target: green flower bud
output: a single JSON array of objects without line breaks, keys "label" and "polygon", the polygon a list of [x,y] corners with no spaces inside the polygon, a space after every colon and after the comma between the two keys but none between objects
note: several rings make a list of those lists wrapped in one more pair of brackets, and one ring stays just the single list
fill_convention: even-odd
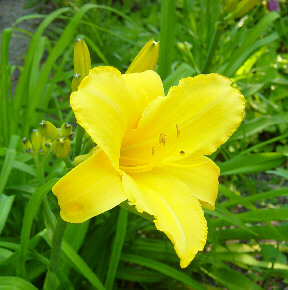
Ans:
[{"label": "green flower bud", "polygon": [[48,138],[53,140],[58,138],[60,136],[59,133],[58,129],[50,122],[45,120],[42,120],[40,123],[39,130],[42,134],[44,136]]},{"label": "green flower bud", "polygon": [[51,140],[44,136],[42,138],[42,153],[45,154],[46,154],[51,151],[52,145]]},{"label": "green flower bud", "polygon": [[80,74],[77,74],[75,73],[72,80],[71,87],[72,91],[77,91],[78,89],[78,87],[80,83]]},{"label": "green flower bud", "polygon": [[72,130],[72,125],[67,123],[63,123],[61,126],[61,136],[63,137],[67,137],[71,134]]},{"label": "green flower bud", "polygon": [[91,62],[89,50],[85,42],[82,38],[77,38],[75,43],[74,50],[74,71],[76,74],[80,74],[80,80],[81,80],[86,76],[89,74],[89,70],[91,69]]},{"label": "green flower bud", "polygon": [[87,153],[89,154],[80,155],[75,157],[74,160],[74,165],[77,166],[81,163],[88,159],[89,158],[91,154]]},{"label": "green flower bud", "polygon": [[71,142],[73,140],[75,135],[73,131],[68,137],[68,138]]},{"label": "green flower bud", "polygon": [[135,58],[127,70],[126,73],[131,73],[142,72],[146,70],[154,70],[157,64],[159,55],[159,42],[155,42],[154,39],[152,39],[146,43]]},{"label": "green flower bud", "polygon": [[71,148],[70,144],[70,140],[69,139],[65,137],[61,137],[54,140],[52,144],[52,149],[54,153],[57,157],[58,158],[65,158],[68,154]]},{"label": "green flower bud", "polygon": [[32,145],[30,141],[26,138],[23,138],[22,141],[22,145],[25,150],[28,149],[32,150]]},{"label": "green flower bud", "polygon": [[39,131],[38,129],[33,129],[31,135],[31,139],[33,151],[35,154],[39,154],[40,152],[41,147],[42,149],[42,135]]},{"label": "green flower bud", "polygon": [[81,163],[88,159],[91,156],[97,151],[99,150],[99,147],[96,147],[92,148],[89,152],[89,153],[82,155],[76,156],[74,159],[74,165],[77,166]]}]

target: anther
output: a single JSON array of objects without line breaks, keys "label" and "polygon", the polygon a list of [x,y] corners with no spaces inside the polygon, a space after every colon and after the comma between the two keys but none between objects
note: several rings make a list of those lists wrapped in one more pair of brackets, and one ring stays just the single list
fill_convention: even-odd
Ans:
[{"label": "anther", "polygon": [[159,138],[159,142],[160,146],[162,143],[164,147],[165,144],[166,142],[166,135],[164,133],[160,133]]},{"label": "anther", "polygon": [[180,134],[180,130],[177,124],[176,123],[177,136],[177,140]]},{"label": "anther", "polygon": [[155,156],[155,149],[156,148],[152,147],[152,156]]},{"label": "anther", "polygon": [[184,151],[180,151],[180,154],[183,155],[186,153]]}]

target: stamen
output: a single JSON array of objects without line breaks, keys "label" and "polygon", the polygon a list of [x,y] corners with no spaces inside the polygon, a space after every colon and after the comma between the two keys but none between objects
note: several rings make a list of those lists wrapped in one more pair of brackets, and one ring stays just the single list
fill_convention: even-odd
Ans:
[{"label": "stamen", "polygon": [[156,148],[152,147],[152,156],[155,156],[155,149]]},{"label": "stamen", "polygon": [[186,153],[184,151],[180,151],[180,154],[183,155]]},{"label": "stamen", "polygon": [[176,123],[177,136],[177,140],[180,134],[180,130],[177,124]]},{"label": "stamen", "polygon": [[160,133],[159,138],[159,144],[161,145],[162,144],[164,146],[166,142],[166,135],[164,133]]}]

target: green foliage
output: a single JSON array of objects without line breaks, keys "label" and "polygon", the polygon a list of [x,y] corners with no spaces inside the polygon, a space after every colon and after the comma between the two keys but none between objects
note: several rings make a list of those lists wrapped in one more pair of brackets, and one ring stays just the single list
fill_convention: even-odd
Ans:
[{"label": "green foliage", "polygon": [[[54,11],[48,15],[39,14],[29,15],[18,19],[13,27],[4,29],[1,38],[0,102],[0,210],[0,288],[7,289],[92,289],[208,289],[212,287],[234,289],[284,288],[288,283],[287,253],[288,249],[288,175],[287,164],[288,146],[287,87],[288,57],[287,4],[281,2],[281,11],[270,13],[261,3],[240,19],[230,19],[223,12],[223,1],[201,0],[165,1],[88,1],[57,1],[49,1]],[[55,182],[66,173],[65,161],[40,155],[36,158],[23,152],[19,139],[27,135],[44,119],[51,121],[58,128],[63,123],[76,124],[68,100],[73,72],[73,43],[75,37],[84,37],[91,52],[92,66],[112,65],[124,72],[144,43],[151,38],[161,41],[160,61],[158,69],[163,79],[166,92],[182,78],[200,73],[217,72],[231,78],[246,98],[246,109],[245,120],[229,141],[212,156],[221,169],[219,193],[215,211],[205,210],[209,231],[207,244],[203,252],[199,253],[187,269],[180,269],[179,262],[172,245],[165,236],[156,229],[153,223],[122,208],[116,208],[84,223],[67,225],[61,248],[53,247],[53,238],[59,234],[56,224],[59,219],[59,209],[55,198],[50,191]],[[42,21],[33,34],[23,31],[31,40],[15,88],[11,81],[15,70],[10,65],[8,59],[10,41],[19,23],[37,18]],[[92,146],[91,141],[78,126],[75,140],[71,143],[76,156],[79,152],[87,153]],[[28,0],[27,7],[33,7],[37,1]],[[47,4],[42,0],[40,10]]]}]

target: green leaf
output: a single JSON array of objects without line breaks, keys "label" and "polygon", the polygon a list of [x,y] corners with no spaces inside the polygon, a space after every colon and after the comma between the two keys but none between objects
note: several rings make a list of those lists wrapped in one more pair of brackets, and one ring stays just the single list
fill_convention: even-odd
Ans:
[{"label": "green leaf", "polygon": [[112,250],[111,256],[105,283],[105,288],[108,290],[113,289],[113,285],[115,278],[123,246],[126,234],[127,223],[128,217],[128,211],[124,208],[120,208],[120,210],[116,228],[116,233],[113,245]]},{"label": "green leaf", "polygon": [[[101,290],[105,290],[105,288],[99,279],[94,273],[84,260],[80,257],[70,245],[63,239],[61,249],[62,253],[66,256],[71,263],[75,270],[77,270],[84,277],[97,289]],[[48,236],[47,231],[45,231],[42,236],[49,245],[51,246],[51,244],[48,238]]]},{"label": "green leaf", "polygon": [[160,46],[159,58],[158,67],[159,74],[163,80],[170,74],[172,65],[174,48],[174,39],[176,15],[176,0],[166,0],[161,2],[161,22],[160,41],[161,45]]},{"label": "green leaf", "polygon": [[20,249],[19,262],[17,265],[17,272],[19,276],[24,277],[25,275],[25,264],[28,248],[33,220],[39,208],[44,197],[51,189],[58,180],[59,179],[52,179],[42,186],[37,189],[32,195],[27,205],[25,210],[21,232],[20,243]]},{"label": "green leaf", "polygon": [[139,255],[128,254],[124,254],[124,252],[121,256],[121,260],[139,265],[145,266],[146,267],[157,271],[165,275],[185,284],[185,285],[193,287],[196,289],[205,289],[205,287],[200,284],[196,281],[181,271],[179,271],[163,263],[145,257],[137,256]]},{"label": "green leaf", "polygon": [[164,80],[163,85],[166,93],[170,88],[170,87],[178,85],[180,79],[191,76],[195,75],[196,72],[192,67],[185,63],[183,63],[174,71]]},{"label": "green leaf", "polygon": [[287,123],[287,119],[283,116],[279,115],[268,115],[264,116],[247,121],[244,121],[239,128],[233,135],[230,139],[230,141],[252,136],[263,131],[266,128],[273,125],[279,124],[283,124]]},{"label": "green leaf", "polygon": [[212,278],[220,283],[225,287],[229,289],[237,290],[250,289],[263,289],[254,283],[247,277],[241,273],[227,267],[221,267],[214,265],[208,270],[201,267],[201,270]]},{"label": "green leaf", "polygon": [[0,289],[15,289],[29,290],[37,290],[37,288],[27,281],[18,277],[8,276],[2,276],[4,277],[0,277]]},{"label": "green leaf", "polygon": [[6,154],[3,166],[1,171],[0,178],[0,195],[1,195],[7,182],[8,178],[13,167],[13,164],[16,157],[16,151],[15,149],[19,138],[20,137],[12,135],[11,137],[8,149],[6,150]]},{"label": "green leaf", "polygon": [[235,158],[226,162],[216,164],[220,167],[221,175],[228,175],[246,173],[259,172],[274,168],[281,165],[287,158],[280,153],[274,153],[268,153],[250,154],[252,155],[236,158]]},{"label": "green leaf", "polygon": [[269,36],[264,40],[262,39],[257,42],[257,40],[262,33],[267,29],[270,24],[278,18],[279,18],[279,14],[275,12],[272,12],[263,17],[257,25],[252,29],[250,31],[238,49],[234,52],[230,62],[227,64],[226,69],[222,73],[230,78],[249,56],[257,49],[277,39],[278,35],[275,33]]},{"label": "green leaf", "polygon": [[11,209],[13,201],[14,201],[14,195],[10,196],[7,196],[3,194],[0,197],[0,231],[0,235],[5,225],[6,221]]}]

